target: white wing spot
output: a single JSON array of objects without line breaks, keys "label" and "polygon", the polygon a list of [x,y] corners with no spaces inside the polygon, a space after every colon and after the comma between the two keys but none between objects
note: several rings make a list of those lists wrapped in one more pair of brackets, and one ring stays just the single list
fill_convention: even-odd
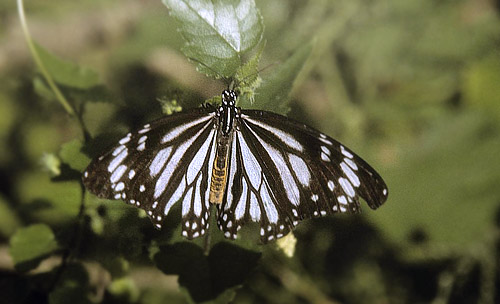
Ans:
[{"label": "white wing spot", "polygon": [[342,162],[340,165],[342,170],[347,177],[350,181],[354,187],[359,187],[360,183],[360,181],[358,177],[345,162]]},{"label": "white wing spot", "polygon": [[228,231],[227,230],[224,234],[225,237],[228,238],[231,236],[231,233]]},{"label": "white wing spot", "polygon": [[162,138],[161,143],[166,143],[171,141],[176,138],[184,132],[190,128],[205,121],[206,121],[212,117],[213,116],[206,116],[208,117],[203,117],[185,124],[177,127],[173,129],[169,132]]},{"label": "white wing spot", "polygon": [[261,183],[262,170],[259,163],[255,157],[251,152],[246,142],[242,137],[242,136],[238,131],[238,142],[240,143],[241,151],[243,159],[249,161],[245,163],[250,182],[252,186],[256,189],[258,189]]},{"label": "white wing spot", "polygon": [[123,145],[129,142],[131,138],[131,133],[128,133],[127,136],[126,136],[119,141],[119,144]]},{"label": "white wing spot", "polygon": [[195,230],[197,228],[197,224],[198,223],[194,222],[192,224],[192,229]]},{"label": "white wing spot", "polygon": [[332,191],[333,191],[335,187],[334,182],[331,180],[329,180],[327,184],[327,185],[331,192]]},{"label": "white wing spot", "polygon": [[353,197],[355,196],[355,192],[350,182],[346,179],[341,177],[340,179],[339,177],[339,182],[342,187],[344,191],[349,197]]},{"label": "white wing spot", "polygon": [[291,154],[289,154],[289,160],[293,170],[295,173],[300,183],[304,186],[309,186],[311,177],[308,166],[307,165],[303,159],[295,155]]},{"label": "white wing spot", "polygon": [[117,184],[115,188],[115,191],[119,191],[118,192],[123,190],[125,187],[124,183],[122,182],[121,182]]},{"label": "white wing spot", "polygon": [[121,194],[115,194],[114,199],[120,199],[121,198]]},{"label": "white wing spot", "polygon": [[340,195],[337,199],[339,203],[343,205],[347,205],[348,203],[346,198],[343,194],[341,197]]},{"label": "white wing spot", "polygon": [[144,192],[146,189],[144,185],[140,185],[139,191],[142,192]]},{"label": "white wing spot", "polygon": [[156,208],[158,204],[158,201],[155,201],[152,206],[153,209],[157,209]]},{"label": "white wing spot", "polygon": [[132,179],[135,175],[135,170],[131,169],[133,170],[130,170],[128,175],[129,179]]},{"label": "white wing spot", "polygon": [[319,213],[323,216],[325,216],[326,215],[326,211],[323,210]]},{"label": "white wing spot", "polygon": [[108,172],[114,172],[117,167],[126,157],[128,153],[126,149],[125,149],[112,160],[108,167]]},{"label": "white wing spot", "polygon": [[145,135],[143,136],[139,139],[138,144],[146,143],[144,142],[147,140],[147,136]]},{"label": "white wing spot", "polygon": [[332,145],[333,143],[329,140],[325,137],[327,136],[323,137],[325,138],[321,137],[319,138],[322,142],[328,145]]},{"label": "white wing spot", "polygon": [[145,150],[145,143],[141,143],[137,148],[138,151],[141,151]]},{"label": "white wing spot", "polygon": [[119,154],[125,149],[127,148],[123,145],[118,146],[117,149],[116,147],[112,153],[113,156],[117,156]]},{"label": "white wing spot", "polygon": [[315,215],[313,216],[318,216],[320,214],[316,211],[315,210],[313,214]]},{"label": "white wing spot", "polygon": [[348,151],[343,147],[345,146],[340,145],[341,151],[342,154],[347,157],[351,159],[353,158],[353,155]]},{"label": "white wing spot", "polygon": [[383,195],[387,195],[387,189],[384,189],[383,191]]},{"label": "white wing spot", "polygon": [[110,180],[112,183],[116,183],[122,176],[125,172],[127,168],[125,165],[121,165],[116,168],[110,178]]},{"label": "white wing spot", "polygon": [[199,236],[199,232],[197,231],[193,234],[193,238],[197,238]]},{"label": "white wing spot", "polygon": [[154,158],[149,167],[151,177],[154,177],[160,172],[171,153],[172,149],[172,147],[168,147],[159,151]]},{"label": "white wing spot", "polygon": [[261,216],[261,212],[260,207],[258,204],[257,198],[254,193],[255,192],[250,192],[250,206],[249,210],[250,216],[253,221],[259,221]]},{"label": "white wing spot", "polygon": [[84,173],[84,177],[87,178],[88,177],[88,173],[86,170]]},{"label": "white wing spot", "polygon": [[[194,157],[192,159],[187,170],[187,183],[191,185],[192,182],[197,176],[199,172],[200,168],[202,168],[204,162],[209,148],[211,143],[211,140],[207,140],[198,151]],[[215,132],[213,129],[210,133],[209,137],[211,139]]]},{"label": "white wing spot", "polygon": [[317,202],[319,198],[317,194],[313,194],[311,197],[312,201]]},{"label": "white wing spot", "polygon": [[344,162],[348,164],[353,170],[358,170],[358,166],[350,159],[348,158],[344,158]]},{"label": "white wing spot", "polygon": [[328,155],[323,152],[321,152],[321,159],[326,162],[330,162],[330,159]]},{"label": "white wing spot", "polygon": [[188,236],[187,231],[183,230],[185,231],[182,231],[182,235],[185,237],[187,237]]},{"label": "white wing spot", "polygon": [[329,156],[331,156],[331,151],[325,146],[321,146],[321,148],[322,152],[323,152]]},{"label": "white wing spot", "polygon": [[150,125],[148,124],[144,126],[144,128],[137,132],[140,134],[143,134],[149,131],[150,131]]},{"label": "white wing spot", "polygon": [[232,221],[228,221],[226,225],[228,227],[226,228],[231,228],[232,226]]},{"label": "white wing spot", "polygon": [[277,137],[284,143],[291,148],[301,152],[304,150],[303,146],[289,134],[285,132],[262,122],[252,119],[245,115],[244,118],[254,124],[272,133]]}]

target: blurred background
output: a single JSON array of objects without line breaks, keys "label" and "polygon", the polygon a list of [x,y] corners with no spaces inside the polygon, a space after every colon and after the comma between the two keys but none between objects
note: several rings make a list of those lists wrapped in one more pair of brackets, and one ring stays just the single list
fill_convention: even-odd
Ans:
[{"label": "blurred background", "polygon": [[[261,64],[264,77],[314,36],[314,47],[292,89],[289,116],[324,131],[357,152],[383,176],[389,188],[389,200],[377,211],[370,210],[363,202],[363,215],[342,215],[305,222],[294,232],[298,243],[291,259],[272,246],[263,247],[261,259],[231,292],[236,303],[500,303],[499,253],[500,197],[500,1],[488,0],[465,0],[447,1],[413,0],[256,1],[264,19],[266,44]],[[0,3],[0,288],[4,303],[91,303],[185,303],[187,291],[179,287],[178,276],[164,273],[152,261],[154,244],[162,237],[136,211],[120,202],[105,202],[86,196],[86,208],[81,210],[82,192],[77,176],[89,161],[80,151],[83,138],[78,121],[69,116],[47,88],[34,63],[23,36],[14,0]],[[194,107],[225,89],[225,84],[201,76],[179,51],[183,43],[165,6],[159,1],[148,0],[25,1],[25,10],[33,39],[60,59],[77,64],[90,79],[88,83],[67,84],[62,92],[76,101],[91,136],[105,147],[134,127],[161,115],[160,98],[176,96],[183,108]],[[47,249],[44,257],[23,257],[31,233]],[[76,222],[83,228],[73,233]],[[91,155],[93,147],[83,147]],[[59,266],[70,257],[64,269]]]}]

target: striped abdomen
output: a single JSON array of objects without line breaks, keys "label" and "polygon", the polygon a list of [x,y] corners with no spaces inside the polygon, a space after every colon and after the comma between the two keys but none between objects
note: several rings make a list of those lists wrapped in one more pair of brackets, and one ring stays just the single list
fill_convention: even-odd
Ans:
[{"label": "striped abdomen", "polygon": [[212,172],[210,188],[210,192],[209,199],[210,203],[221,204],[223,199],[226,186],[227,178],[227,171],[229,155],[229,147],[232,140],[232,134],[227,135],[229,136],[220,135],[217,141],[216,155],[214,161]]}]

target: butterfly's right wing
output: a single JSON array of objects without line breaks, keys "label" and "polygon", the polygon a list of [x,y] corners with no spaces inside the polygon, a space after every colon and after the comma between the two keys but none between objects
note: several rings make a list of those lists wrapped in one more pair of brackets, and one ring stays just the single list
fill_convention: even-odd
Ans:
[{"label": "butterfly's right wing", "polygon": [[192,238],[205,234],[208,222],[208,209],[209,180],[215,153],[216,130],[215,126],[216,116],[214,108],[199,108],[170,115],[147,124],[140,130],[127,134],[113,149],[91,162],[83,175],[83,183],[88,190],[99,197],[109,199],[121,199],[140,208],[144,209],[157,228],[161,228],[162,219],[167,215],[175,203],[182,199],[182,223],[183,235]]}]

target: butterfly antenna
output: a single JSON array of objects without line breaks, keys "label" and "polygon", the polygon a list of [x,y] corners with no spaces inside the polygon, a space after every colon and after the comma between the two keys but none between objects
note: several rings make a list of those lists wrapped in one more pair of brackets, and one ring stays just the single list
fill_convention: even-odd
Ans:
[{"label": "butterfly antenna", "polygon": [[187,57],[188,59],[203,66],[212,72],[218,77],[224,81],[228,87],[230,84],[230,80],[227,78],[221,75],[216,71],[201,61],[195,58],[191,57]]},{"label": "butterfly antenna", "polygon": [[254,73],[250,74],[243,78],[240,82],[245,82],[247,79],[252,77],[260,73],[277,64],[281,62],[280,61],[276,61],[268,65]]}]

